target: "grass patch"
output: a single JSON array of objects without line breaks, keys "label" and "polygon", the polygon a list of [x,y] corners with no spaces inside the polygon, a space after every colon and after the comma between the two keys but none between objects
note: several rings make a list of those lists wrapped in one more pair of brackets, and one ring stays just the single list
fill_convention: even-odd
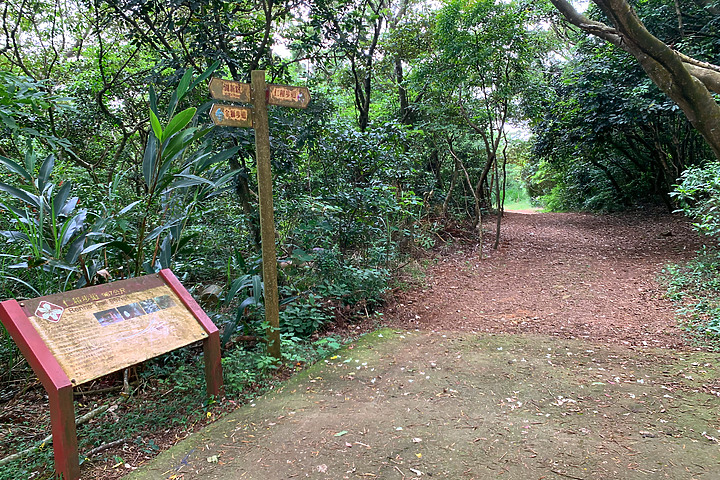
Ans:
[{"label": "grass patch", "polygon": [[538,206],[532,204],[531,200],[528,198],[524,198],[516,201],[510,202],[505,203],[504,208],[506,211],[517,210],[534,210],[541,211],[543,210],[537,207]]}]

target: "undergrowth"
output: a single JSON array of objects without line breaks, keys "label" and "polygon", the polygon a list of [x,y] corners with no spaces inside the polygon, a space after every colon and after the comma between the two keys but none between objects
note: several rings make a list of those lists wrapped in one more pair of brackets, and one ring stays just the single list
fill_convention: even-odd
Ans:
[{"label": "undergrowth", "polygon": [[675,264],[667,265],[663,270],[660,278],[667,288],[667,297],[676,304],[680,325],[694,337],[705,346],[720,351],[720,251],[703,247],[697,254],[695,258],[683,264]]},{"label": "undergrowth", "polygon": [[[126,400],[120,393],[122,375],[110,375],[76,390],[75,404],[77,417],[104,405],[112,405],[105,413],[77,428],[80,461],[85,475],[89,474],[93,466],[104,468],[102,478],[117,478],[166,447],[178,437],[216,419],[272,389],[294,372],[331,354],[343,345],[344,340],[335,335],[313,340],[304,340],[285,334],[282,338],[283,363],[279,364],[267,355],[264,343],[234,347],[226,351],[222,359],[225,393],[222,399],[206,400],[202,350],[196,346],[177,350],[148,361],[131,374],[131,394]],[[0,431],[0,457],[4,458],[9,455],[33,447],[38,447],[32,452],[0,467],[0,480],[36,479],[47,480],[54,478],[52,444],[42,442],[51,429],[41,385],[35,384],[30,395],[36,400],[23,403],[28,397],[26,393],[16,404],[12,401],[3,406],[3,416],[25,418]],[[91,450],[111,442],[121,442],[118,448],[109,448],[89,457]],[[92,392],[112,390],[101,394]]]}]

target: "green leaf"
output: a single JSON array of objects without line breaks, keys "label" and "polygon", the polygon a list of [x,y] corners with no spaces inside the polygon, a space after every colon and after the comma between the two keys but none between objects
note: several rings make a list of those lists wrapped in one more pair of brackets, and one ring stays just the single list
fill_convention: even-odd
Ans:
[{"label": "green leaf", "polygon": [[4,191],[12,196],[28,205],[36,208],[40,208],[41,202],[40,198],[35,195],[7,184],[0,182],[0,191]]},{"label": "green leaf", "polygon": [[203,161],[197,163],[197,167],[198,171],[203,171],[210,166],[216,163],[226,160],[236,154],[242,147],[237,146],[225,150],[214,155],[212,157],[203,159]]},{"label": "green leaf", "polygon": [[42,294],[36,289],[31,285],[23,280],[14,276],[4,275],[4,279],[10,280],[14,281],[23,285],[32,291],[33,291],[36,296],[42,296]]},{"label": "green leaf", "polygon": [[175,249],[176,252],[180,252],[190,241],[191,240],[199,236],[200,235],[198,232],[194,232],[194,233],[182,236],[182,237],[177,243],[177,245]]},{"label": "green leaf", "polygon": [[229,305],[236,295],[243,289],[252,286],[252,276],[247,274],[236,279],[231,283],[226,296],[224,303],[225,306]]},{"label": "green leaf", "polygon": [[169,103],[167,111],[167,115],[168,117],[169,118],[173,116],[178,102],[178,94],[176,89],[172,94]]},{"label": "green leaf", "polygon": [[175,115],[167,126],[165,130],[162,134],[163,136],[161,141],[164,141],[172,137],[176,133],[185,127],[191,121],[194,116],[196,112],[196,108],[191,107]]},{"label": "green leaf", "polygon": [[155,134],[156,138],[162,142],[163,134],[162,128],[158,118],[151,108],[150,113],[150,119],[153,133]]},{"label": "green leaf", "polygon": [[163,150],[162,154],[163,160],[171,160],[186,149],[192,142],[194,138],[193,133],[195,129],[193,128],[188,128],[169,139]]},{"label": "green leaf", "polygon": [[87,254],[104,247],[110,244],[112,242],[99,242],[101,243],[97,243],[93,244],[82,250],[81,254]]},{"label": "green leaf", "polygon": [[214,189],[218,189],[237,176],[238,172],[236,171],[230,171],[217,180],[213,182],[213,187]]},{"label": "green leaf", "polygon": [[145,150],[143,160],[143,174],[146,185],[152,190],[157,162],[158,139],[154,136],[150,136],[148,139]]},{"label": "green leaf", "polygon": [[166,159],[160,167],[157,175],[157,179],[156,184],[158,189],[164,190],[167,186],[172,180],[173,176],[168,176],[167,174],[172,164],[173,157]]},{"label": "green leaf", "polygon": [[51,154],[46,157],[41,166],[39,171],[38,180],[38,188],[40,191],[44,191],[44,187],[47,183],[50,175],[55,164],[55,157]]},{"label": "green leaf", "polygon": [[187,174],[178,174],[174,176],[180,179],[170,185],[169,189],[184,188],[197,185],[204,184],[214,187],[215,186],[214,182],[204,178],[195,175]]},{"label": "green leaf", "polygon": [[62,214],[70,193],[72,184],[68,181],[63,184],[53,199],[53,204],[52,206],[56,216]]},{"label": "green leaf", "polygon": [[59,211],[56,210],[56,215],[64,216],[68,216],[74,210],[77,205],[79,201],[79,197],[72,197],[62,205]]},{"label": "green leaf", "polygon": [[135,251],[134,247],[130,244],[122,241],[117,240],[109,243],[107,245],[108,248],[115,248],[119,250],[131,258],[135,256]]},{"label": "green leaf", "polygon": [[191,81],[194,74],[193,68],[188,68],[185,72],[178,85],[177,92],[178,101],[182,100],[189,91],[188,87],[189,87]]},{"label": "green leaf", "polygon": [[172,250],[171,245],[172,237],[171,235],[167,235],[161,244],[158,256],[158,261],[161,269],[168,268],[171,266]]},{"label": "green leaf", "polygon": [[0,163],[13,172],[23,177],[26,181],[32,182],[32,178],[30,174],[23,168],[18,164],[7,158],[3,156],[0,156]]},{"label": "green leaf", "polygon": [[253,296],[256,302],[260,304],[263,294],[263,285],[261,277],[258,275],[254,275],[252,279],[253,285]]},{"label": "green leaf", "polygon": [[0,118],[7,128],[14,130],[18,128],[17,124],[16,123],[13,118],[7,115],[2,112],[0,112]]},{"label": "green leaf", "polygon": [[66,254],[65,259],[66,263],[72,265],[76,263],[84,246],[85,241],[87,237],[86,234],[82,234],[71,243]]},{"label": "green leaf", "polygon": [[196,87],[197,85],[205,80],[220,66],[221,62],[222,61],[218,60],[215,62],[198,77],[195,80],[190,86],[188,90],[190,91]]},{"label": "green leaf", "polygon": [[296,260],[301,263],[306,262],[310,262],[316,259],[311,255],[299,248],[295,248],[297,249],[294,249],[291,255],[292,259]]},{"label": "green leaf", "polygon": [[24,159],[25,163],[25,168],[27,172],[34,172],[37,158],[31,143],[28,139],[27,147]]},{"label": "green leaf", "polygon": [[156,115],[158,114],[157,103],[157,96],[154,87],[150,84],[149,91],[150,108]]},{"label": "green leaf", "polygon": [[222,345],[226,344],[234,333],[237,328],[237,326],[243,318],[245,309],[248,307],[257,303],[253,297],[249,297],[244,299],[238,307],[236,315],[233,321],[229,322],[226,326],[221,341]]},{"label": "green leaf", "polygon": [[84,227],[87,216],[87,209],[82,209],[73,217],[65,222],[62,229],[61,234],[61,246],[65,246],[72,238],[77,232],[81,231]]},{"label": "green leaf", "polygon": [[129,211],[142,201],[143,200],[138,200],[126,206],[117,213],[117,217],[123,215]]}]

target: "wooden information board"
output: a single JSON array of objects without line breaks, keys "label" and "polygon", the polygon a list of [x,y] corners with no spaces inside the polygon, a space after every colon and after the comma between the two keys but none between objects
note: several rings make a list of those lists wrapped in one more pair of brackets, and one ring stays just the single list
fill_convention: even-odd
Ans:
[{"label": "wooden information board", "polygon": [[150,275],[65,293],[32,299],[19,303],[22,309],[74,386],[81,384],[208,337],[207,333],[184,306],[177,294],[170,289],[159,275]]},{"label": "wooden information board", "polygon": [[65,480],[78,480],[80,476],[73,398],[73,387],[198,341],[203,342],[207,390],[208,396],[220,396],[222,385],[219,333],[216,327],[169,269],[156,274],[23,301],[9,300],[0,303],[0,320],[14,340],[48,393],[56,473]]}]

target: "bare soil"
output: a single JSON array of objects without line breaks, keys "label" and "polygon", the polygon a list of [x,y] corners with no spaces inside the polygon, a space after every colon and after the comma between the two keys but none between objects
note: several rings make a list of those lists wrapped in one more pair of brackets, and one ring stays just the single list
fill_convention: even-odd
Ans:
[{"label": "bare soil", "polygon": [[664,290],[658,285],[657,277],[665,264],[688,260],[700,246],[700,240],[683,217],[655,211],[600,216],[592,214],[508,212],[503,219],[501,241],[498,251],[489,248],[486,233],[484,255],[489,256],[480,261],[478,247],[466,237],[444,248],[428,271],[425,287],[399,297],[386,313],[393,325],[432,330],[456,330],[470,332],[539,333],[566,338],[578,338],[614,344],[679,348],[687,346],[683,333],[677,326],[672,303],[663,297]]},{"label": "bare soil", "polygon": [[128,480],[163,479],[353,479],[357,478],[540,479],[720,479],[720,364],[716,355],[690,345],[674,322],[672,305],[664,297],[655,277],[666,263],[688,259],[700,244],[683,219],[653,211],[611,216],[507,213],[501,247],[481,260],[471,237],[459,229],[440,233],[457,239],[436,256],[422,287],[399,295],[384,313],[392,328],[367,334],[363,339],[288,381],[281,389],[233,412],[169,450],[129,476]]}]

